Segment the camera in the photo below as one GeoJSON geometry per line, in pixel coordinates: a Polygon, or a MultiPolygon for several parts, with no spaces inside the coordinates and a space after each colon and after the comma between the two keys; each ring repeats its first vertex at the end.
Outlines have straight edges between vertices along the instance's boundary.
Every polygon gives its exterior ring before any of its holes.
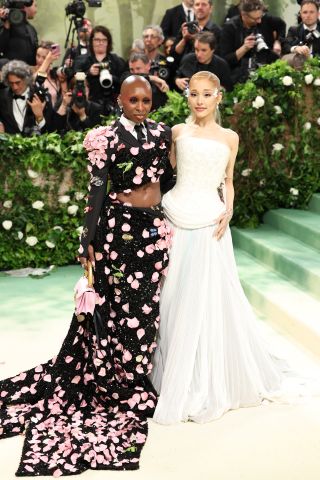
{"type": "Polygon", "coordinates": [[[34,84],[33,93],[31,100],[35,94],[38,96],[41,101],[42,102],[47,101],[49,100],[48,93],[48,89],[44,87],[44,83],[47,78],[47,74],[38,72],[36,76],[34,84]]]}
{"type": "Polygon", "coordinates": [[[109,69],[109,63],[107,62],[100,62],[99,65],[100,73],[99,78],[100,84],[103,88],[107,89],[111,88],[113,84],[113,80],[112,75],[109,69]]]}
{"type": "Polygon", "coordinates": [[[21,10],[25,7],[29,7],[33,4],[33,0],[6,0],[5,2],[4,0],[2,7],[8,9],[8,12],[6,17],[5,20],[7,19],[13,25],[18,25],[22,23],[25,19],[25,13],[21,10]]]}
{"type": "Polygon", "coordinates": [[[85,108],[87,104],[86,91],[85,86],[85,82],[86,76],[84,72],[77,72],[75,75],[75,85],[72,94],[72,104],[76,105],[79,108],[85,108]]]}
{"type": "Polygon", "coordinates": [[[263,36],[261,33],[257,33],[255,36],[256,42],[255,47],[257,52],[259,52],[263,50],[269,50],[269,48],[265,41],[263,36]]]}
{"type": "Polygon", "coordinates": [[[174,58],[170,56],[169,56],[164,59],[154,60],[151,62],[150,73],[152,75],[156,73],[160,78],[164,80],[168,80],[170,76],[170,64],[174,62],[174,58]]]}
{"type": "Polygon", "coordinates": [[[189,21],[191,22],[186,22],[186,26],[188,30],[189,34],[194,34],[198,33],[199,29],[198,26],[198,22],[196,21],[189,21]]]}
{"type": "Polygon", "coordinates": [[[86,11],[86,7],[83,0],[73,0],[73,1],[66,5],[65,10],[67,16],[69,15],[73,15],[76,17],[80,18],[84,17],[85,11],[86,11]]]}
{"type": "MultiPolygon", "coordinates": [[[[66,15],[73,15],[77,18],[83,18],[85,14],[86,8],[85,4],[83,0],[74,0],[68,4],[65,8],[66,15]]],[[[90,7],[101,7],[102,5],[102,1],[100,0],[87,0],[89,8],[90,7]]]]}

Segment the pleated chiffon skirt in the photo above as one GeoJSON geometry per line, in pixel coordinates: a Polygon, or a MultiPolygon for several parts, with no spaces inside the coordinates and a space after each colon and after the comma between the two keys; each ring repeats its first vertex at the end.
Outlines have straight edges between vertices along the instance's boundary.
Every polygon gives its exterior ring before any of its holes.
{"type": "Polygon", "coordinates": [[[191,230],[174,227],[174,234],[168,273],[163,285],[160,302],[160,327],[157,341],[158,347],[155,351],[151,381],[160,395],[153,419],[158,423],[167,424],[190,420],[201,423],[207,422],[218,418],[228,410],[260,404],[262,400],[276,395],[281,385],[282,375],[276,360],[269,352],[268,346],[260,335],[258,322],[244,293],[239,280],[234,255],[230,230],[229,227],[220,241],[213,238],[214,226],[191,230]]]}

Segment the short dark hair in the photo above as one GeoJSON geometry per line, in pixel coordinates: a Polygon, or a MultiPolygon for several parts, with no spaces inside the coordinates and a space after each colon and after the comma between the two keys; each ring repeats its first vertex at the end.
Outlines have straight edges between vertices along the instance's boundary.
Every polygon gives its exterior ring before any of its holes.
{"type": "Polygon", "coordinates": [[[113,45],[112,36],[110,31],[107,27],[99,25],[95,27],[94,27],[90,35],[89,42],[89,47],[91,52],[93,53],[93,40],[95,33],[101,33],[106,37],[108,42],[107,49],[107,54],[108,54],[112,51],[113,45]]]}
{"type": "Polygon", "coordinates": [[[261,0],[241,0],[239,7],[240,11],[246,13],[259,10],[265,10],[265,6],[263,1],[261,0]]]}
{"type": "Polygon", "coordinates": [[[127,61],[131,62],[135,62],[141,60],[146,66],[149,62],[149,59],[147,55],[144,53],[136,52],[132,52],[130,55],[129,60],[127,61]]]}
{"type": "Polygon", "coordinates": [[[313,4],[319,12],[320,6],[320,5],[318,1],[314,0],[302,0],[300,7],[301,9],[304,5],[309,4],[313,4]]]}
{"type": "Polygon", "coordinates": [[[197,40],[201,43],[208,44],[211,50],[214,50],[216,47],[216,39],[214,33],[209,31],[203,31],[205,32],[200,32],[195,36],[195,40],[197,40]]]}

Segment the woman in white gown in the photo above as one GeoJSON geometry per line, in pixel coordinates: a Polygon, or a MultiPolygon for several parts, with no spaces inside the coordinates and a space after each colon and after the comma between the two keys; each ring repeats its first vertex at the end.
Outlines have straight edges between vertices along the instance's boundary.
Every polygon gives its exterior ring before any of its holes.
{"type": "Polygon", "coordinates": [[[215,120],[217,107],[221,99],[219,79],[210,72],[199,72],[190,79],[188,101],[191,112],[191,121],[173,127],[173,140],[172,163],[177,165],[177,184],[162,198],[165,214],[172,224],[174,232],[168,274],[163,286],[160,303],[160,327],[151,380],[160,395],[153,419],[158,423],[167,424],[190,420],[201,423],[210,421],[219,417],[228,410],[259,404],[263,399],[272,397],[281,385],[281,373],[257,329],[257,322],[240,284],[235,263],[229,223],[232,216],[234,195],[233,182],[233,171],[238,148],[238,135],[231,130],[222,128],[215,120]]]}

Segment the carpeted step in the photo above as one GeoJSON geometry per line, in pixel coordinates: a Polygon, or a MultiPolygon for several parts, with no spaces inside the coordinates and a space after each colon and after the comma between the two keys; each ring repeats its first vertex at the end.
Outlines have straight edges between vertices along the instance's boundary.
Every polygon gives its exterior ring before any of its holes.
{"type": "Polygon", "coordinates": [[[263,265],[254,258],[246,253],[242,249],[235,248],[235,252],[238,269],[241,282],[250,303],[267,318],[269,322],[281,330],[285,335],[289,335],[311,352],[320,358],[320,301],[298,288],[278,273],[263,265]]]}
{"type": "Polygon", "coordinates": [[[264,223],[282,231],[289,235],[290,235],[320,252],[320,215],[314,212],[303,210],[278,209],[276,210],[272,210],[266,213],[264,217],[264,223]]]}
{"type": "Polygon", "coordinates": [[[309,205],[309,209],[313,212],[320,214],[320,193],[319,193],[312,195],[309,205]]]}
{"type": "Polygon", "coordinates": [[[242,249],[264,264],[285,276],[303,290],[306,290],[317,297],[320,301],[320,255],[316,250],[288,235],[267,225],[262,225],[256,229],[243,229],[233,228],[232,233],[233,241],[235,246],[242,249]]]}

